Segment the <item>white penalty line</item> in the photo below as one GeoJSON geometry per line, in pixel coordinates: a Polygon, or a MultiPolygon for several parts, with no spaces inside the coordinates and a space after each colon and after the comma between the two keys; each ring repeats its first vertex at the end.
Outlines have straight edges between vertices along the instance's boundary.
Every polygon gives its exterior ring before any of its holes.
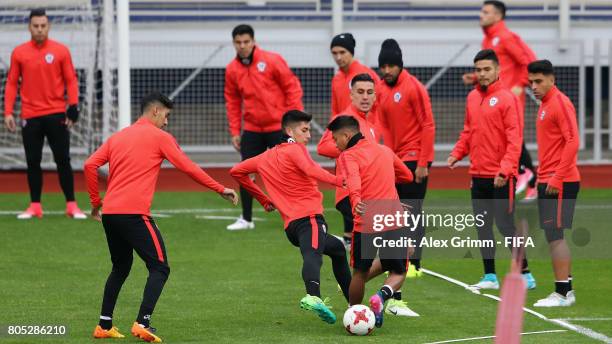
{"type": "MultiPolygon", "coordinates": [[[[425,343],[426,344],[439,344],[448,343],[461,342],[479,340],[496,338],[496,336],[482,336],[480,337],[472,337],[468,338],[456,339],[441,341],[425,343]]],[[[545,331],[524,332],[520,334],[523,335],[530,335],[541,334],[554,333],[567,332],[567,330],[547,330],[545,331]]]]}
{"type": "MultiPolygon", "coordinates": [[[[588,328],[570,323],[565,319],[550,319],[542,314],[523,306],[523,310],[527,313],[531,314],[543,320],[557,325],[567,329],[600,341],[607,343],[612,343],[612,338],[588,328]]],[[[496,300],[496,301],[501,302],[501,298],[497,296],[489,294],[482,294],[478,291],[471,290],[468,284],[444,275],[432,271],[421,267],[421,271],[432,276],[442,279],[459,286],[475,294],[496,300]]]]}

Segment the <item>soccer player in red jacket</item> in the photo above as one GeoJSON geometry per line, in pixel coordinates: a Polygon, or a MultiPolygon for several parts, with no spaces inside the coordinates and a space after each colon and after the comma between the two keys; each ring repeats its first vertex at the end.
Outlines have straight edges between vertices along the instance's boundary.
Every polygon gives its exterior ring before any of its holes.
{"type": "MultiPolygon", "coordinates": [[[[396,185],[400,199],[411,206],[413,213],[420,214],[427,189],[428,171],[434,157],[435,126],[430,98],[427,91],[417,78],[403,68],[402,52],[397,42],[393,39],[387,39],[382,44],[379,56],[379,67],[384,79],[377,84],[377,114],[383,133],[383,141],[405,164],[411,170],[415,177],[414,183],[396,185]]],[[[407,278],[421,277],[420,260],[422,253],[422,248],[417,246],[411,259],[407,274],[407,278]]],[[[419,243],[422,239],[425,230],[423,226],[419,224],[415,233],[414,239],[419,243]]]]}
{"type": "Polygon", "coordinates": [[[313,311],[323,320],[329,323],[335,323],[336,317],[321,298],[320,285],[320,269],[322,265],[322,254],[331,257],[334,275],[347,301],[351,276],[344,246],[338,238],[328,234],[328,227],[323,216],[322,195],[318,188],[317,180],[338,186],[344,185],[342,177],[333,175],[323,169],[312,160],[305,146],[310,138],[310,122],[313,116],[293,109],[283,116],[282,123],[284,134],[283,142],[261,154],[240,163],[231,169],[230,174],[263,205],[267,211],[278,209],[284,221],[285,234],[291,243],[300,249],[303,258],[302,275],[307,295],[300,300],[301,308],[313,311]],[[248,175],[254,173],[260,174],[268,196],[257,186],[248,175]]]}
{"type": "Polygon", "coordinates": [[[121,288],[129,274],[132,264],[134,251],[143,259],[149,272],[139,312],[131,330],[132,334],[148,342],[162,342],[150,325],[151,316],[170,272],[164,242],[159,229],[151,217],[150,208],[157,180],[162,162],[166,159],[201,185],[208,187],[236,205],[238,201],[235,191],[225,187],[214,180],[184,154],[171,134],[161,130],[167,125],[170,112],[173,106],[172,101],[162,94],[155,92],[144,97],[141,103],[142,115],[135,123],[113,135],[85,161],[84,170],[92,208],[92,217],[103,223],[113,266],[106,282],[99,323],[93,334],[95,338],[123,338],[112,322],[113,311],[121,288]],[[97,169],[108,163],[110,168],[107,191],[103,202],[99,195],[97,169]]]}
{"type": "Polygon", "coordinates": [[[396,180],[401,183],[413,182],[413,174],[389,148],[366,139],[360,131],[359,122],[352,116],[337,116],[328,126],[338,147],[342,153],[338,160],[342,172],[345,176],[355,223],[351,251],[351,264],[353,268],[353,276],[350,287],[349,300],[351,305],[361,304],[363,298],[366,281],[374,277],[369,273],[378,251],[382,270],[390,272],[382,288],[369,298],[369,304],[376,317],[376,327],[382,327],[384,305],[386,301],[392,298],[394,291],[400,289],[405,279],[408,260],[409,247],[392,249],[388,247],[377,249],[375,237],[380,236],[384,239],[400,239],[406,232],[400,229],[391,229],[382,233],[376,233],[367,220],[380,210],[391,213],[403,210],[395,186],[396,180]]]}
{"type": "Polygon", "coordinates": [[[21,130],[27,165],[27,173],[31,204],[25,211],[17,216],[20,220],[43,216],[41,201],[43,178],[41,167],[42,154],[45,136],[48,141],[57,167],[60,184],[66,200],[66,215],[76,219],[85,219],[86,215],[80,210],[75,200],[73,172],[70,161],[70,129],[78,119],[78,83],[76,74],[68,48],[62,44],[48,38],[50,25],[44,9],[31,10],[28,28],[31,34],[31,40],[15,48],[11,55],[11,60],[6,82],[4,102],[4,124],[10,132],[16,132],[16,123],[14,113],[14,107],[19,88],[21,100],[21,130]]]}
{"type": "MultiPolygon", "coordinates": [[[[508,29],[505,23],[506,7],[502,1],[493,0],[484,2],[480,14],[480,24],[484,33],[481,49],[494,49],[500,61],[500,80],[504,87],[519,97],[519,113],[524,117],[526,101],[525,87],[529,87],[527,77],[527,65],[536,59],[536,55],[518,35],[508,29]]],[[[537,192],[535,188],[536,180],[536,171],[529,153],[523,143],[519,164],[519,176],[517,176],[517,187],[515,193],[518,194],[527,188],[524,201],[536,200],[537,192]]],[[[475,76],[470,73],[463,76],[464,82],[468,85],[472,85],[477,82],[475,76]]]]}
{"type": "Polygon", "coordinates": [[[332,109],[331,113],[332,117],[337,115],[350,106],[352,102],[351,95],[351,84],[352,80],[356,75],[366,73],[376,82],[380,80],[376,72],[364,65],[354,58],[354,52],[356,43],[354,38],[351,33],[341,33],[332,39],[330,48],[332,56],[339,69],[332,79],[332,109]]]}
{"type": "Polygon", "coordinates": [[[528,78],[534,94],[541,102],[536,118],[536,126],[539,164],[538,173],[538,203],[540,223],[549,244],[555,280],[555,291],[547,297],[536,302],[535,307],[560,307],[573,305],[576,301],[571,279],[571,255],[564,237],[564,229],[571,229],[576,200],[580,186],[580,176],[577,166],[577,156],[579,148],[579,136],[575,109],[570,99],[555,86],[555,76],[552,63],[548,59],[531,62],[528,67],[528,78]]]}
{"type": "MultiPolygon", "coordinates": [[[[522,118],[518,110],[518,98],[503,86],[499,77],[499,63],[495,52],[489,48],[479,52],[474,58],[475,72],[478,78],[478,86],[468,94],[466,105],[464,127],[453,150],[447,160],[449,168],[454,168],[456,163],[469,154],[470,164],[469,173],[472,178],[471,194],[474,214],[483,217],[484,224],[476,228],[480,242],[493,243],[492,247],[480,247],[484,268],[484,276],[479,283],[470,286],[475,289],[500,289],[495,270],[495,243],[492,226],[493,220],[504,237],[518,237],[514,221],[514,191],[521,147],[523,127],[522,118]]],[[[528,268],[527,259],[523,259],[522,275],[529,289],[535,289],[536,283],[528,268]]]]}
{"type": "MultiPolygon", "coordinates": [[[[373,112],[374,104],[376,100],[375,87],[375,81],[368,73],[363,73],[355,76],[351,81],[351,88],[350,92],[351,104],[337,115],[332,116],[332,120],[341,115],[347,115],[352,116],[359,122],[361,132],[366,139],[375,142],[379,140],[380,136],[373,123],[372,118],[376,116],[373,112]]],[[[344,188],[339,188],[336,188],[335,200],[336,208],[342,215],[344,223],[344,242],[346,246],[350,246],[354,224],[352,210],[350,204],[348,191],[344,188]]],[[[337,159],[341,152],[337,147],[334,141],[330,130],[326,130],[323,135],[317,147],[317,153],[322,156],[333,159],[337,159]]],[[[336,174],[342,174],[337,164],[336,164],[336,174]]]]}
{"type": "MultiPolygon", "coordinates": [[[[235,27],[232,32],[233,45],[237,53],[236,57],[227,65],[225,75],[225,86],[224,91],[227,115],[232,144],[236,150],[240,152],[242,160],[255,156],[276,145],[281,139],[281,118],[287,110],[303,110],[302,98],[303,94],[299,79],[293,73],[283,58],[278,54],[261,49],[255,42],[254,31],[251,26],[243,24],[235,27]]],[[[252,219],[252,196],[241,187],[242,215],[235,223],[228,225],[227,230],[241,230],[255,228],[252,219]]]]}

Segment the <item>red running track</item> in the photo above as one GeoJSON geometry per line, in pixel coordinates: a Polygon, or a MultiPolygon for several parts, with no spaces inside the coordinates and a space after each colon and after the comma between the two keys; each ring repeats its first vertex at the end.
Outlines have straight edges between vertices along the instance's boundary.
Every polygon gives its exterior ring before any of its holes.
{"type": "MultiPolygon", "coordinates": [[[[466,167],[459,167],[452,171],[445,167],[433,167],[430,174],[429,189],[468,189],[470,180],[466,167]]],[[[200,191],[207,190],[176,169],[162,169],[157,186],[157,191],[200,191]]],[[[579,167],[582,178],[581,188],[612,188],[612,165],[589,165],[579,167]]],[[[0,172],[0,193],[13,193],[28,192],[27,181],[25,171],[0,172]]],[[[234,188],[238,185],[230,176],[227,168],[206,168],[206,172],[223,184],[234,188]]],[[[56,172],[44,172],[43,192],[61,192],[56,172]]],[[[77,173],[75,175],[75,191],[87,191],[82,171],[77,173]]],[[[322,184],[322,189],[331,189],[330,185],[322,184]]],[[[101,181],[101,188],[105,188],[105,182],[101,181]]]]}

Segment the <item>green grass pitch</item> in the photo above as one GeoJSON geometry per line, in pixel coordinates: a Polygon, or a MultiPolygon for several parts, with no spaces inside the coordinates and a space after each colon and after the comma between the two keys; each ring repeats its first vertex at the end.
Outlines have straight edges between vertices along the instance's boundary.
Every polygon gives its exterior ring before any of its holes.
{"type": "MultiPolygon", "coordinates": [[[[329,259],[325,259],[321,275],[322,294],[330,297],[339,321],[334,326],[323,323],[314,314],[299,309],[299,300],[305,293],[300,273],[301,257],[297,248],[291,246],[282,230],[282,221],[277,213],[265,214],[257,204],[254,216],[262,219],[253,231],[229,232],[224,229],[230,220],[203,219],[201,215],[232,216],[240,214],[239,207],[234,209],[212,193],[157,193],[152,211],[171,209],[222,209],[205,213],[169,213],[155,218],[164,238],[172,272],[155,311],[152,322],[166,343],[421,343],[493,335],[498,302],[470,293],[462,288],[431,276],[406,281],[403,288],[404,298],[412,309],[421,314],[419,318],[386,317],[384,327],[365,338],[347,335],[340,320],[347,304],[336,290],[329,259]]],[[[1,215],[0,223],[0,327],[8,325],[60,324],[69,326],[69,334],[63,337],[0,336],[0,343],[131,343],[139,341],[131,336],[122,340],[94,340],[91,336],[98,319],[104,283],[111,266],[107,246],[101,224],[92,220],[77,221],[58,215],[47,215],[43,220],[17,221],[13,215],[1,215]]],[[[576,323],[612,338],[612,284],[610,244],[612,240],[610,228],[611,209],[594,207],[577,211],[577,220],[590,230],[591,239],[573,263],[574,283],[578,302],[573,308],[535,310],[550,318],[590,318],[576,323]]],[[[137,313],[146,275],[144,264],[136,255],[132,271],[122,290],[114,315],[114,322],[126,336],[137,313]]],[[[476,283],[483,271],[478,252],[474,251],[474,259],[425,256],[423,267],[468,283],[476,283]]],[[[538,289],[528,292],[527,307],[552,291],[552,274],[549,261],[544,254],[537,254],[529,265],[538,282],[538,289]]],[[[587,343],[596,341],[572,331],[524,336],[523,343],[587,343]]],[[[468,192],[430,190],[425,204],[435,204],[437,200],[451,199],[469,206],[468,192]]],[[[612,190],[582,190],[579,199],[599,204],[611,204],[612,190]]],[[[16,210],[26,204],[27,194],[1,194],[0,211],[16,210]]],[[[526,313],[523,332],[564,329],[526,313]]],[[[64,210],[61,194],[45,194],[43,198],[45,210],[64,210]]],[[[331,233],[341,234],[340,214],[330,209],[325,214],[331,233]]],[[[497,269],[500,280],[508,269],[508,261],[499,259],[497,269]]],[[[366,297],[380,287],[380,278],[368,284],[366,297]]],[[[325,205],[327,209],[333,208],[333,193],[326,192],[325,205]]],[[[88,204],[86,194],[78,194],[80,205],[88,204]]]]}

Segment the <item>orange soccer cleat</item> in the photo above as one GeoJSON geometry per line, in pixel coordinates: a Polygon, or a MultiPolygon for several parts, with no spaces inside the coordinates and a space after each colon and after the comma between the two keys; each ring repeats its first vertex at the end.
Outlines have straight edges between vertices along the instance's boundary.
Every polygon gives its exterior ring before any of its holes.
{"type": "Polygon", "coordinates": [[[100,325],[97,325],[94,331],[93,336],[93,337],[98,339],[107,338],[125,338],[125,336],[121,334],[118,330],[118,328],[113,326],[111,329],[107,330],[102,329],[100,325]]]}
{"type": "Polygon", "coordinates": [[[132,327],[131,332],[134,336],[142,339],[147,342],[160,343],[162,342],[161,338],[157,337],[151,330],[150,332],[150,328],[146,328],[136,322],[135,321],[132,327]]]}

